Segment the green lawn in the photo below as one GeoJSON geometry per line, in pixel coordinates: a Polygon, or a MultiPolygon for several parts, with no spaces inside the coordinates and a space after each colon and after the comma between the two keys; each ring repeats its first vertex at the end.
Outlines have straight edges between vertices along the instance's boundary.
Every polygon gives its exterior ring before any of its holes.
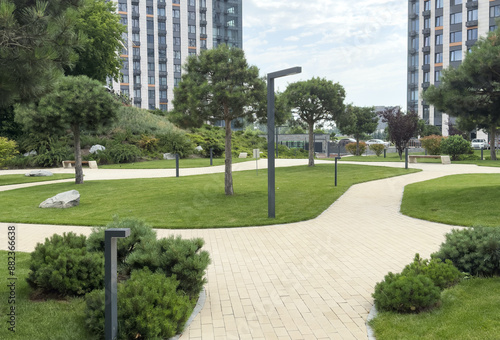
{"type": "Polygon", "coordinates": [[[23,174],[15,174],[11,175],[0,175],[0,186],[5,185],[19,184],[35,182],[49,181],[65,179],[73,178],[76,176],[73,174],[54,174],[53,176],[45,177],[27,177],[23,174]]]}
{"type": "MultiPolygon", "coordinates": [[[[106,169],[169,169],[176,168],[176,160],[154,160],[152,161],[147,161],[131,163],[117,164],[103,165],[99,165],[99,168],[106,169]]],[[[194,159],[179,159],[179,168],[187,168],[210,167],[210,158],[196,158],[194,159]]],[[[224,165],[224,158],[213,158],[213,166],[224,165]]],[[[240,159],[242,158],[233,158],[232,161],[234,163],[239,163],[248,161],[252,161],[252,158],[240,159]]]]}
{"type": "Polygon", "coordinates": [[[267,170],[247,171],[233,173],[235,195],[231,197],[224,196],[224,174],[215,174],[174,178],[97,181],[87,181],[81,185],[70,183],[61,183],[13,190],[0,193],[2,208],[0,212],[0,221],[9,222],[81,225],[105,225],[111,221],[113,216],[141,218],[155,227],[164,228],[194,228],[233,227],[287,223],[310,219],[319,215],[349,188],[352,184],[393,176],[411,173],[417,170],[345,164],[339,164],[338,187],[334,187],[334,168],[331,163],[313,167],[301,166],[276,169],[276,219],[269,219],[267,211],[267,170]],[[46,199],[64,191],[76,189],[81,193],[80,206],[69,209],[41,209],[37,206],[46,199]]]}
{"type": "Polygon", "coordinates": [[[500,174],[468,174],[449,176],[412,184],[405,187],[401,209],[401,213],[417,218],[454,225],[467,226],[500,226],[500,222],[498,218],[498,205],[500,201],[500,174]]]}
{"type": "Polygon", "coordinates": [[[29,261],[30,255],[27,253],[16,252],[16,266],[15,277],[17,277],[15,295],[15,305],[16,321],[15,334],[8,330],[7,315],[10,311],[11,304],[8,304],[10,289],[7,285],[11,281],[6,278],[11,277],[7,271],[7,251],[0,251],[0,262],[2,266],[0,269],[2,280],[0,287],[0,311],[2,315],[2,320],[0,330],[0,339],[14,339],[25,340],[29,339],[46,340],[93,339],[93,335],[88,333],[84,323],[84,310],[85,304],[83,298],[76,298],[58,301],[54,300],[44,301],[31,301],[30,298],[31,289],[25,280],[29,271],[29,261]]]}
{"type": "Polygon", "coordinates": [[[400,314],[389,312],[380,313],[370,324],[374,329],[377,340],[409,340],[413,339],[438,340],[476,339],[481,340],[496,340],[500,338],[500,284],[500,278],[481,279],[478,278],[464,281],[458,285],[442,292],[442,305],[434,310],[417,314],[400,314]]]}

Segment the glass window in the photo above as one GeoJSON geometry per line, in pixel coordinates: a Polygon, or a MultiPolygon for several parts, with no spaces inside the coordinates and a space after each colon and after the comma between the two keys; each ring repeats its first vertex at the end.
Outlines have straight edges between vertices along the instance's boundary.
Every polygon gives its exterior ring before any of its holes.
{"type": "Polygon", "coordinates": [[[458,32],[451,32],[450,35],[450,43],[461,42],[462,40],[462,32],[460,31],[456,31],[458,32]]]}
{"type": "Polygon", "coordinates": [[[133,64],[133,70],[140,70],[140,62],[136,61],[134,61],[133,64]]]}
{"type": "Polygon", "coordinates": [[[153,76],[148,76],[148,84],[150,85],[154,85],[155,83],[155,77],[153,76]]]}
{"type": "Polygon", "coordinates": [[[124,70],[128,70],[129,68],[129,63],[128,59],[122,59],[122,69],[124,70]]]}
{"type": "Polygon", "coordinates": [[[194,50],[189,50],[188,53],[189,56],[195,56],[196,55],[196,51],[194,50]]]}
{"type": "Polygon", "coordinates": [[[181,42],[181,41],[180,37],[174,37],[173,40],[174,46],[180,46],[181,42]]]}
{"type": "Polygon", "coordinates": [[[154,24],[153,20],[147,20],[147,29],[149,29],[153,30],[154,28],[154,24]]]}
{"type": "Polygon", "coordinates": [[[136,42],[139,42],[140,40],[140,35],[137,33],[133,33],[132,36],[132,40],[136,42]]]}
{"type": "Polygon", "coordinates": [[[455,6],[456,5],[462,4],[462,0],[455,0],[453,1],[455,6]]]}
{"type": "Polygon", "coordinates": [[[121,15],[120,22],[121,24],[125,25],[129,24],[128,23],[127,17],[123,15],[122,17],[121,15]]]}
{"type": "Polygon", "coordinates": [[[195,20],[196,19],[195,12],[193,11],[188,11],[188,19],[193,20],[195,20]]]}
{"type": "Polygon", "coordinates": [[[160,110],[165,111],[169,110],[168,109],[167,104],[160,104],[160,110]]]}
{"type": "Polygon", "coordinates": [[[167,71],[166,64],[167,63],[159,63],[159,71],[161,72],[165,72],[167,71]]]}
{"type": "Polygon", "coordinates": [[[173,31],[176,32],[180,32],[180,24],[178,23],[174,23],[173,26],[173,31]]]}
{"type": "Polygon", "coordinates": [[[141,98],[141,90],[139,89],[135,89],[134,92],[134,97],[137,98],[141,98]]]}
{"type": "Polygon", "coordinates": [[[174,59],[181,59],[181,52],[179,51],[174,51],[174,59]]]}
{"type": "Polygon", "coordinates": [[[128,98],[129,96],[129,89],[121,89],[121,94],[126,97],[128,98]]]}
{"type": "Polygon", "coordinates": [[[139,14],[139,6],[137,5],[132,5],[132,12],[137,14],[138,12],[139,14]]]}
{"type": "Polygon", "coordinates": [[[133,56],[140,56],[140,48],[133,48],[133,56]]]}
{"type": "Polygon", "coordinates": [[[155,64],[151,62],[148,62],[148,70],[150,71],[154,71],[155,69],[155,64]]]}
{"type": "Polygon", "coordinates": [[[160,93],[160,99],[163,100],[167,99],[167,91],[161,90],[160,93]]]}
{"type": "Polygon", "coordinates": [[[181,80],[182,79],[177,77],[175,78],[174,79],[174,85],[176,88],[179,84],[181,80]]]}
{"type": "Polygon", "coordinates": [[[439,53],[435,53],[435,63],[442,63],[443,61],[443,56],[442,52],[437,52],[439,53]]]}
{"type": "Polygon", "coordinates": [[[425,36],[424,39],[424,46],[430,46],[430,36],[425,36]]]}
{"type": "Polygon", "coordinates": [[[194,25],[188,25],[188,33],[196,33],[196,26],[194,25]]]}
{"type": "Polygon", "coordinates": [[[134,84],[141,84],[141,79],[140,75],[135,75],[134,78],[134,84]]]}
{"type": "Polygon", "coordinates": [[[154,57],[154,50],[156,49],[152,48],[148,48],[147,51],[147,56],[150,57],[154,57]]]}
{"type": "Polygon", "coordinates": [[[180,0],[173,0],[172,3],[175,4],[180,4],[180,0]]]}
{"type": "Polygon", "coordinates": [[[435,73],[435,82],[436,82],[440,81],[441,75],[441,70],[436,70],[435,73]]]}
{"type": "Polygon", "coordinates": [[[478,29],[476,28],[472,29],[469,29],[467,32],[467,40],[477,40],[478,36],[478,29]]]}
{"type": "Polygon", "coordinates": [[[430,54],[426,53],[428,54],[424,54],[424,63],[425,65],[430,64],[430,54]]]}
{"type": "Polygon", "coordinates": [[[166,42],[166,36],[164,35],[160,35],[162,36],[158,36],[158,40],[159,44],[164,44],[165,46],[166,42]]]}
{"type": "Polygon", "coordinates": [[[125,12],[127,12],[127,4],[125,3],[118,3],[118,11],[125,12]]]}
{"type": "Polygon", "coordinates": [[[207,48],[207,41],[205,40],[200,40],[200,46],[203,48],[207,48]]]}
{"type": "Polygon", "coordinates": [[[160,30],[165,31],[166,29],[166,23],[164,22],[158,22],[158,30],[160,30]]]}
{"type": "Polygon", "coordinates": [[[437,9],[442,8],[443,8],[443,0],[436,0],[436,7],[437,9]]]}
{"type": "Polygon", "coordinates": [[[189,0],[189,6],[195,6],[195,0],[189,0]]]}
{"type": "Polygon", "coordinates": [[[148,90],[148,97],[150,100],[154,100],[155,98],[155,90],[148,90]]]}
{"type": "Polygon", "coordinates": [[[206,26],[201,26],[200,29],[200,33],[202,34],[206,34],[206,26]]]}
{"type": "Polygon", "coordinates": [[[147,37],[147,42],[150,43],[154,43],[154,35],[150,34],[148,34],[147,37]]]}
{"type": "Polygon", "coordinates": [[[424,1],[424,11],[430,10],[431,9],[430,2],[431,1],[424,1]]]}
{"type": "Polygon", "coordinates": [[[132,21],[132,27],[139,28],[139,19],[135,18],[133,18],[132,21]]]}
{"type": "Polygon", "coordinates": [[[490,7],[490,17],[496,17],[500,16],[500,5],[498,5],[490,7]]]}
{"type": "Polygon", "coordinates": [[[189,47],[196,47],[196,39],[194,39],[190,38],[188,42],[189,43],[189,47]]]}
{"type": "Polygon", "coordinates": [[[146,6],[146,14],[154,15],[152,14],[154,14],[153,9],[153,7],[151,6],[146,6]]]}
{"type": "Polygon", "coordinates": [[[158,14],[156,15],[161,16],[165,16],[165,8],[158,8],[158,14]]]}
{"type": "Polygon", "coordinates": [[[206,7],[206,0],[200,0],[200,7],[206,7]]]}
{"type": "Polygon", "coordinates": [[[462,22],[462,13],[460,12],[458,13],[454,13],[450,15],[450,24],[457,24],[462,22]]]}
{"type": "Polygon", "coordinates": [[[122,83],[129,83],[129,75],[125,74],[123,74],[122,77],[122,83]]]}
{"type": "Polygon", "coordinates": [[[181,65],[177,64],[175,64],[174,67],[174,72],[179,72],[180,74],[181,70],[181,65]]]}
{"type": "Polygon", "coordinates": [[[436,46],[444,44],[443,43],[443,35],[441,34],[439,34],[435,36],[436,41],[435,45],[436,43],[436,46]]]}
{"type": "Polygon", "coordinates": [[[173,12],[173,18],[180,18],[180,10],[178,9],[173,9],[172,14],[173,12]]]}
{"type": "Polygon", "coordinates": [[[158,50],[158,54],[159,58],[166,58],[166,50],[167,49],[163,48],[158,50]]]}
{"type": "Polygon", "coordinates": [[[467,20],[470,21],[478,20],[478,10],[476,9],[472,9],[474,10],[469,10],[468,12],[468,16],[467,20]]]}
{"type": "Polygon", "coordinates": [[[167,77],[165,76],[160,76],[159,79],[159,84],[162,86],[166,86],[167,84],[167,77]]]}
{"type": "Polygon", "coordinates": [[[450,54],[450,61],[461,61],[462,59],[462,50],[457,50],[455,51],[451,51],[450,54]]]}
{"type": "Polygon", "coordinates": [[[436,16],[435,21],[435,25],[436,27],[440,27],[443,26],[443,16],[436,16]]]}
{"type": "Polygon", "coordinates": [[[430,82],[430,72],[424,72],[423,75],[423,82],[427,82],[426,83],[430,82]]]}
{"type": "Polygon", "coordinates": [[[424,21],[424,29],[429,28],[430,28],[430,18],[425,18],[424,21]]]}

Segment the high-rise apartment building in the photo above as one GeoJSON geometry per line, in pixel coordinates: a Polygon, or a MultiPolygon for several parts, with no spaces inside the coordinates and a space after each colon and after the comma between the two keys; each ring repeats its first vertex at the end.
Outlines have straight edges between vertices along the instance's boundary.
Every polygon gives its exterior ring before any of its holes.
{"type": "Polygon", "coordinates": [[[500,0],[480,0],[476,1],[464,0],[408,0],[408,7],[409,18],[408,23],[408,55],[407,108],[418,112],[420,117],[429,124],[441,127],[444,136],[448,134],[448,123],[449,117],[423,101],[421,94],[432,84],[439,86],[442,70],[450,66],[458,67],[468,51],[477,40],[479,36],[485,35],[491,30],[496,29],[496,18],[500,16],[500,0]]]}
{"type": "Polygon", "coordinates": [[[127,31],[123,37],[126,43],[120,55],[123,61],[121,82],[113,82],[112,86],[115,91],[127,95],[135,106],[147,109],[155,109],[168,110],[173,97],[173,89],[180,82],[182,71],[182,64],[189,55],[198,54],[203,50],[211,48],[221,43],[225,43],[231,46],[242,47],[242,30],[241,26],[242,16],[242,0],[115,0],[123,24],[127,26],[127,31]]]}

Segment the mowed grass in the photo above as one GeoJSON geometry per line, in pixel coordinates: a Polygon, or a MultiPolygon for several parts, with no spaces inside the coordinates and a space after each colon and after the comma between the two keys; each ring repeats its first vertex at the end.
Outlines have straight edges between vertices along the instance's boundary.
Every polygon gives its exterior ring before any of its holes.
{"type": "Polygon", "coordinates": [[[338,187],[334,186],[334,164],[322,164],[311,168],[303,166],[276,169],[276,219],[269,219],[267,208],[267,170],[251,171],[234,172],[233,176],[235,196],[224,195],[224,174],[217,174],[172,178],[99,181],[87,181],[81,185],[70,183],[61,183],[13,190],[0,193],[2,208],[0,212],[0,221],[7,222],[82,225],[107,225],[115,214],[121,217],[137,217],[158,228],[205,228],[251,226],[287,223],[311,219],[319,215],[348,189],[352,184],[411,173],[419,170],[344,164],[338,166],[338,187]],[[42,201],[59,193],[74,189],[81,193],[80,206],[68,209],[42,209],[37,207],[42,201]]]}
{"type": "Polygon", "coordinates": [[[500,277],[486,279],[477,278],[464,281],[457,285],[444,291],[441,296],[442,305],[432,311],[418,314],[401,314],[386,312],[381,313],[369,323],[374,329],[377,340],[410,340],[414,339],[439,340],[475,339],[480,340],[496,340],[500,338],[500,281],[500,277]]]}
{"type": "Polygon", "coordinates": [[[405,187],[401,208],[402,213],[410,216],[431,221],[454,225],[467,226],[500,226],[500,221],[498,217],[498,207],[500,200],[500,174],[468,174],[464,175],[454,175],[412,184],[405,187]]]}
{"type": "Polygon", "coordinates": [[[75,178],[75,174],[54,174],[53,176],[45,177],[28,177],[23,174],[14,174],[10,175],[0,175],[0,186],[6,185],[19,184],[29,183],[36,182],[49,181],[65,179],[75,178]]]}
{"type": "Polygon", "coordinates": [[[15,311],[16,315],[15,326],[15,332],[8,331],[8,314],[12,305],[7,302],[10,296],[10,289],[7,285],[11,282],[7,267],[8,256],[6,251],[0,251],[0,261],[3,265],[0,269],[2,280],[0,287],[0,311],[2,315],[2,321],[0,329],[0,339],[14,339],[25,340],[29,339],[46,340],[89,339],[94,339],[93,335],[88,333],[84,318],[85,303],[83,298],[70,298],[66,300],[30,301],[31,289],[25,280],[29,271],[29,262],[30,254],[26,253],[16,252],[15,289],[15,311]]]}
{"type": "MultiPolygon", "coordinates": [[[[169,169],[176,168],[176,159],[172,160],[158,160],[148,161],[129,163],[117,164],[103,165],[99,165],[99,168],[106,169],[169,169]]],[[[210,167],[210,158],[197,158],[193,159],[179,159],[179,168],[189,168],[210,167]]],[[[213,158],[212,163],[213,166],[222,165],[226,164],[224,158],[213,158]]],[[[239,163],[253,160],[251,158],[233,158],[231,163],[239,163]]]]}

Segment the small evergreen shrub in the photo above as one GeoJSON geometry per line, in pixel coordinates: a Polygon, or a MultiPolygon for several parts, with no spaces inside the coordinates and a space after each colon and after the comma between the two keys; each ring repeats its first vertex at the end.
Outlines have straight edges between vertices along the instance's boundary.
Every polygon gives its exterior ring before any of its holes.
{"type": "Polygon", "coordinates": [[[427,136],[420,139],[422,146],[426,149],[428,154],[431,155],[440,155],[441,151],[441,142],[443,139],[443,137],[438,135],[429,135],[431,136],[427,136]]]}
{"type": "Polygon", "coordinates": [[[461,136],[459,135],[453,135],[443,139],[441,142],[441,151],[445,154],[450,155],[451,160],[457,161],[459,155],[464,154],[474,154],[470,143],[461,136]]]}
{"type": "MultiPolygon", "coordinates": [[[[178,282],[174,277],[167,278],[161,273],[153,273],[146,267],[145,269],[133,271],[129,280],[118,285],[118,321],[119,339],[167,339],[181,332],[191,312],[192,308],[189,298],[185,295],[178,292],[178,282]]],[[[102,337],[104,333],[104,309],[105,295],[104,290],[96,290],[86,295],[86,307],[85,312],[86,324],[92,332],[102,337]]]]}
{"type": "Polygon", "coordinates": [[[369,149],[375,153],[377,157],[380,157],[383,152],[385,148],[386,147],[382,144],[371,144],[369,147],[369,149]]]}
{"type": "Polygon", "coordinates": [[[158,147],[159,139],[153,136],[149,135],[142,135],[141,138],[138,143],[140,148],[143,149],[148,152],[158,152],[158,147]]]}
{"type": "Polygon", "coordinates": [[[472,275],[483,276],[491,276],[500,274],[500,229],[496,228],[475,227],[473,228],[455,229],[446,235],[445,242],[441,244],[439,251],[432,254],[432,258],[438,258],[444,261],[447,259],[451,260],[456,267],[461,271],[472,275]]]}
{"type": "Polygon", "coordinates": [[[359,142],[359,151],[360,152],[356,153],[356,143],[349,143],[345,145],[346,150],[353,155],[358,156],[363,154],[366,150],[366,143],[362,142],[359,142]]]}
{"type": "Polygon", "coordinates": [[[86,245],[86,237],[82,235],[78,236],[71,232],[62,236],[55,234],[49,239],[47,237],[44,244],[39,243],[31,254],[30,265],[30,271],[26,280],[32,288],[37,288],[46,293],[56,293],[62,295],[82,295],[95,289],[102,288],[104,283],[104,257],[102,253],[93,253],[87,252],[86,245]]]}
{"type": "Polygon", "coordinates": [[[188,136],[183,132],[179,130],[174,130],[169,133],[165,134],[157,135],[158,141],[158,150],[163,153],[171,153],[176,154],[177,152],[182,159],[192,154],[195,146],[188,136]]]}
{"type": "Polygon", "coordinates": [[[119,219],[115,217],[114,221],[110,223],[105,227],[95,227],[87,240],[87,250],[90,252],[95,252],[104,253],[105,237],[105,230],[111,228],[130,228],[130,235],[125,238],[121,238],[117,239],[117,261],[119,264],[123,264],[127,256],[131,254],[141,243],[145,242],[156,241],[156,233],[152,228],[143,221],[131,218],[119,219]]]}
{"type": "Polygon", "coordinates": [[[463,275],[453,264],[450,260],[446,259],[443,263],[438,257],[430,260],[420,258],[419,254],[416,254],[413,262],[405,267],[401,274],[405,276],[418,275],[423,275],[431,279],[435,285],[442,290],[452,286],[457,283],[463,275]]]}
{"type": "Polygon", "coordinates": [[[129,144],[120,144],[114,143],[103,152],[108,154],[111,161],[116,164],[123,163],[128,163],[136,161],[141,155],[141,151],[137,146],[129,144]]]}
{"type": "Polygon", "coordinates": [[[376,309],[383,311],[393,311],[403,313],[416,313],[433,307],[439,302],[440,296],[440,289],[436,287],[431,279],[421,274],[417,275],[412,275],[394,274],[390,272],[385,277],[383,281],[376,284],[375,291],[372,295],[375,300],[376,309]]]}
{"type": "Polygon", "coordinates": [[[13,158],[18,152],[17,147],[17,143],[4,137],[0,137],[0,167],[4,166],[6,161],[8,161],[13,158]]]}
{"type": "Polygon", "coordinates": [[[175,276],[179,282],[179,289],[186,293],[191,298],[197,297],[206,282],[205,275],[206,269],[210,263],[209,253],[205,251],[200,251],[205,242],[201,238],[190,240],[172,236],[155,241],[142,242],[137,246],[136,250],[127,257],[126,263],[132,270],[147,267],[156,272],[161,271],[168,277],[175,276]]]}
{"type": "Polygon", "coordinates": [[[38,154],[34,157],[34,161],[36,166],[45,167],[56,167],[60,166],[64,160],[74,160],[74,153],[68,145],[53,145],[48,149],[44,147],[40,147],[38,154]]]}

